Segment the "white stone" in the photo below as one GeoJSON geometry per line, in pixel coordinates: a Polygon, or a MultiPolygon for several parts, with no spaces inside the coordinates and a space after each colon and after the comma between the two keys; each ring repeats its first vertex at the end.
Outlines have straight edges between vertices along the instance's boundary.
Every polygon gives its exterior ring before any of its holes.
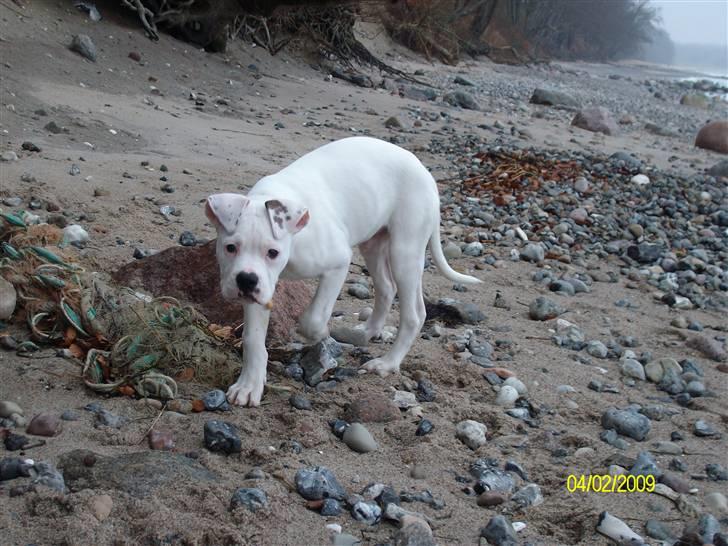
{"type": "Polygon", "coordinates": [[[643,174],[639,174],[632,177],[631,182],[634,184],[642,186],[651,184],[650,183],[650,178],[643,174]]]}
{"type": "Polygon", "coordinates": [[[15,309],[17,301],[17,294],[14,285],[0,276],[0,320],[6,320],[11,317],[15,309]]]}
{"type": "Polygon", "coordinates": [[[487,427],[482,423],[472,420],[466,420],[459,422],[456,428],[456,436],[459,440],[472,449],[475,450],[487,442],[486,434],[487,432],[487,427]]]}
{"type": "Polygon", "coordinates": [[[527,388],[524,383],[515,377],[509,377],[504,381],[503,386],[509,386],[515,388],[519,395],[523,395],[527,393],[527,388]]]}
{"type": "Polygon", "coordinates": [[[68,226],[63,229],[63,241],[68,244],[75,243],[84,243],[89,241],[89,234],[84,228],[77,224],[73,224],[68,226]]]}
{"type": "Polygon", "coordinates": [[[504,385],[500,390],[496,399],[496,404],[503,407],[511,407],[516,400],[518,399],[519,395],[518,391],[512,386],[504,385]]]}

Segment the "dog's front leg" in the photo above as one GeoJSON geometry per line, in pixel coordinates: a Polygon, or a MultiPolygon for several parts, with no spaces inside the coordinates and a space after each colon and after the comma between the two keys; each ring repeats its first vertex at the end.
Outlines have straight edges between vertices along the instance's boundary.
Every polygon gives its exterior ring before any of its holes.
{"type": "Polygon", "coordinates": [[[243,355],[243,364],[239,379],[227,390],[227,399],[232,404],[243,406],[256,406],[260,404],[266,379],[266,372],[268,355],[265,345],[266,337],[270,314],[269,310],[258,304],[250,303],[244,303],[244,310],[243,355]]]}

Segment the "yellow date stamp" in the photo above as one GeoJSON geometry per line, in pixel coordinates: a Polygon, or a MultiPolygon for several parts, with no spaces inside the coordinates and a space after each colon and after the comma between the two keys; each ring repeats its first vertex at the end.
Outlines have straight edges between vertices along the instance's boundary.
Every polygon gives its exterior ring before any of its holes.
{"type": "Polygon", "coordinates": [[[597,474],[591,475],[577,475],[571,474],[567,477],[566,486],[567,490],[571,493],[577,492],[614,493],[651,493],[655,491],[656,480],[654,475],[629,475],[625,474],[615,475],[601,475],[597,474]]]}

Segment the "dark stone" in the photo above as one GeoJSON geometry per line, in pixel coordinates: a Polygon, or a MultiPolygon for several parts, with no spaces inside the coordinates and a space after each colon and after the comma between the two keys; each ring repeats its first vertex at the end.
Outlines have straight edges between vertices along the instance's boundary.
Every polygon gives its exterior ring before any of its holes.
{"type": "Polygon", "coordinates": [[[461,324],[476,324],[483,321],[488,317],[474,304],[470,303],[463,303],[453,299],[447,298],[439,300],[435,303],[425,300],[426,314],[426,320],[441,320],[450,327],[461,324]]]}
{"type": "Polygon", "coordinates": [[[634,411],[626,410],[619,410],[612,407],[607,410],[602,416],[601,421],[602,426],[606,429],[614,429],[621,434],[632,438],[638,441],[642,441],[646,438],[651,426],[649,418],[634,411]]]}
{"type": "Polygon", "coordinates": [[[295,476],[295,482],[298,493],[304,498],[308,500],[320,500],[328,498],[332,498],[338,500],[343,500],[346,496],[346,492],[329,469],[322,466],[315,466],[317,467],[300,469],[295,476]]]}
{"type": "Polygon", "coordinates": [[[415,432],[416,436],[423,436],[429,434],[434,429],[434,425],[427,419],[422,419],[419,423],[415,432]]]}
{"type": "Polygon", "coordinates": [[[210,451],[217,452],[222,452],[227,454],[234,453],[239,453],[241,450],[241,441],[238,435],[237,429],[233,424],[217,420],[208,420],[204,426],[204,439],[205,445],[210,451]]]}
{"type": "Polygon", "coordinates": [[[486,527],[482,528],[480,532],[480,536],[486,539],[492,546],[517,546],[518,542],[515,532],[510,521],[506,516],[500,515],[491,518],[486,527]]]}
{"type": "Polygon", "coordinates": [[[207,392],[202,398],[206,411],[230,411],[230,406],[223,391],[219,389],[214,389],[214,390],[207,392]]]}
{"type": "Polygon", "coordinates": [[[95,63],[97,59],[97,51],[95,45],[89,36],[82,34],[80,34],[73,37],[70,49],[78,53],[85,58],[95,63]]]}
{"type": "Polygon", "coordinates": [[[243,506],[252,512],[256,512],[259,509],[268,507],[268,502],[266,493],[260,489],[256,488],[239,488],[234,493],[230,502],[230,510],[243,506]]]}

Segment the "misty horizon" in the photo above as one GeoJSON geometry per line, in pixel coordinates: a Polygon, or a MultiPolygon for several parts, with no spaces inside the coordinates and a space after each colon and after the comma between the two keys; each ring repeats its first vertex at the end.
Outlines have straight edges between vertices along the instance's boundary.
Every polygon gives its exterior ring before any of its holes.
{"type": "Polygon", "coordinates": [[[705,46],[710,45],[722,48],[728,52],[728,3],[724,0],[651,0],[651,5],[659,9],[661,22],[659,26],[665,30],[676,45],[685,46],[705,46]]]}

